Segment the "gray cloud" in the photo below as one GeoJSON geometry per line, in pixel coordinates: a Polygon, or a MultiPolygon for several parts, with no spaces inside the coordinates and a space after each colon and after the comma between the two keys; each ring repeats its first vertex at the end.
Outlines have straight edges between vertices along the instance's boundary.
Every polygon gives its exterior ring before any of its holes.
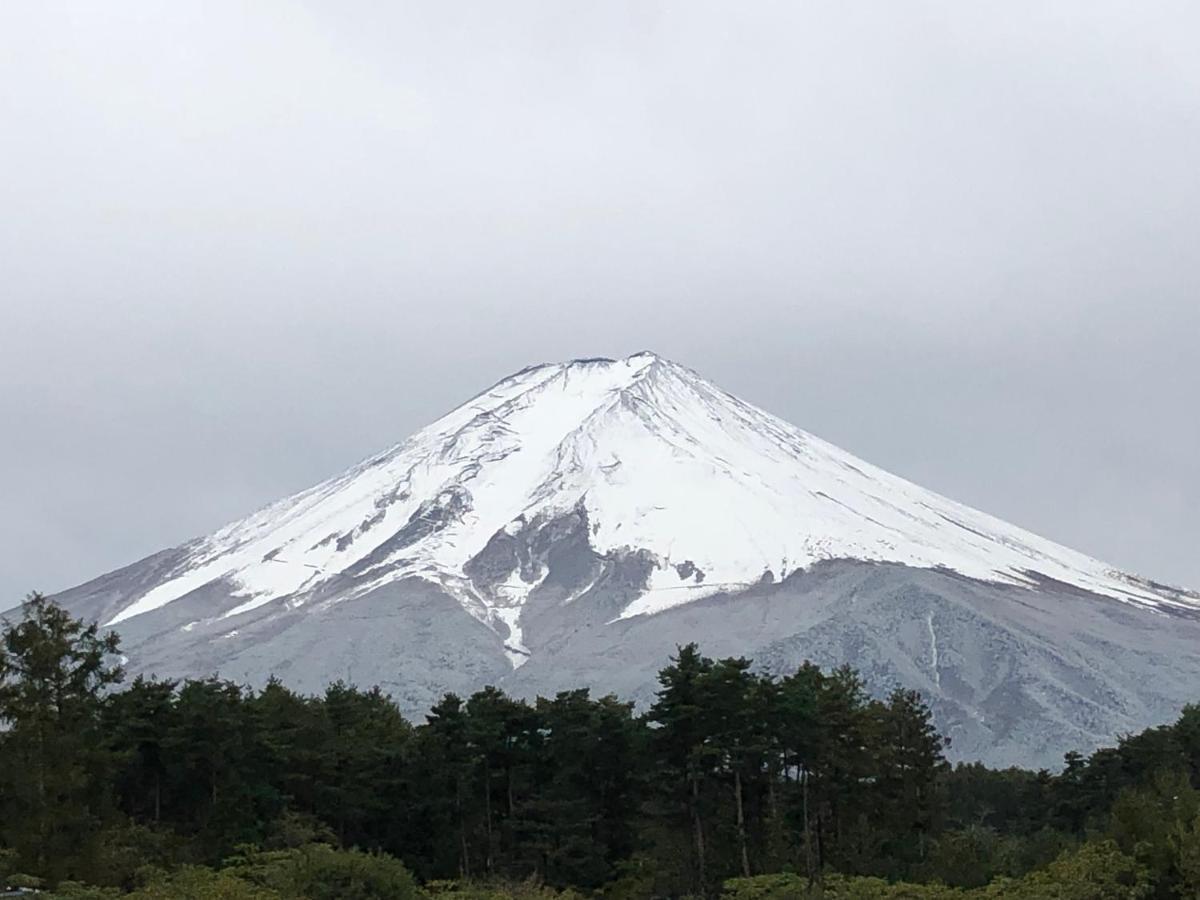
{"type": "Polygon", "coordinates": [[[653,349],[694,367],[736,393],[897,473],[1109,561],[1164,580],[1200,585],[1200,385],[1195,352],[1200,322],[1200,58],[1193,51],[1200,15],[1193,3],[456,3],[17,2],[0,7],[0,597],[61,588],[224,523],[397,441],[495,379],[532,361],[653,349]]]}

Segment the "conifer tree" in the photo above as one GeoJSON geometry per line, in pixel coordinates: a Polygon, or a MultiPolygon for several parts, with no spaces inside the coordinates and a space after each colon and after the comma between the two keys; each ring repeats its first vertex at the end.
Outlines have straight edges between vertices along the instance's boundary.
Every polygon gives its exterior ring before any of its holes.
{"type": "Polygon", "coordinates": [[[513,825],[516,814],[518,770],[533,761],[529,735],[537,731],[532,722],[532,712],[526,704],[513,700],[496,688],[489,686],[471,696],[466,703],[467,735],[478,769],[484,821],[484,869],[489,875],[496,871],[498,853],[511,851],[513,825]],[[504,842],[500,841],[501,821],[506,834],[504,842]]]}
{"type": "Polygon", "coordinates": [[[943,752],[945,741],[933,725],[931,712],[916,691],[896,689],[879,711],[880,729],[880,760],[883,770],[877,786],[892,808],[891,830],[894,835],[910,838],[904,843],[915,843],[917,857],[924,858],[927,839],[935,824],[936,799],[934,794],[939,774],[945,767],[943,752]]]}
{"type": "Polygon", "coordinates": [[[592,700],[586,689],[560,693],[552,700],[539,698],[536,709],[544,736],[537,777],[539,810],[547,836],[544,875],[552,884],[599,887],[613,875],[617,863],[632,853],[638,796],[637,726],[630,706],[610,697],[592,700]]]}
{"type": "Polygon", "coordinates": [[[712,661],[700,654],[696,645],[692,643],[678,649],[677,654],[659,674],[660,688],[647,720],[660,727],[654,736],[659,758],[670,784],[682,789],[687,817],[690,821],[695,859],[694,879],[697,890],[705,890],[707,886],[706,846],[703,804],[707,777],[712,765],[713,748],[708,744],[709,718],[706,706],[705,677],[712,668],[712,661]]]}
{"type": "Polygon", "coordinates": [[[128,689],[113,695],[105,710],[104,717],[106,735],[121,761],[116,783],[122,809],[136,820],[158,822],[162,820],[164,791],[169,773],[169,762],[166,745],[175,722],[175,698],[176,682],[151,680],[139,676],[128,689]]]}
{"type": "Polygon", "coordinates": [[[304,697],[292,691],[275,678],[271,678],[259,694],[250,701],[251,709],[263,737],[264,749],[273,783],[292,812],[315,816],[319,811],[318,796],[330,778],[330,734],[324,698],[304,697]]]}
{"type": "Polygon", "coordinates": [[[0,835],[6,844],[17,849],[25,868],[43,876],[62,877],[93,849],[99,826],[110,812],[113,759],[101,738],[100,723],[104,689],[120,681],[123,673],[114,660],[119,643],[115,634],[101,635],[97,626],[79,621],[36,592],[22,605],[20,621],[5,624],[0,641],[0,793],[4,808],[0,812],[0,835]]]}
{"type": "Polygon", "coordinates": [[[813,831],[812,775],[817,769],[822,749],[827,740],[823,737],[819,705],[825,677],[817,666],[806,662],[795,672],[779,681],[775,721],[782,755],[784,788],[793,811],[790,819],[798,821],[805,874],[811,884],[820,874],[813,831]]]}
{"type": "Polygon", "coordinates": [[[343,845],[378,849],[383,828],[381,818],[388,810],[388,797],[395,789],[404,746],[411,730],[390,699],[376,687],[367,692],[338,681],[326,690],[323,706],[328,732],[323,754],[327,777],[320,801],[343,845]]]}
{"type": "Polygon", "coordinates": [[[426,786],[434,792],[428,808],[431,816],[450,820],[453,829],[454,843],[458,847],[457,866],[459,876],[469,878],[472,874],[470,844],[468,829],[470,802],[468,796],[468,782],[473,762],[468,740],[468,724],[463,702],[457,695],[447,694],[429,711],[425,733],[427,740],[423,743],[427,760],[432,764],[438,776],[426,786]],[[448,810],[449,815],[438,814],[448,810]]]}
{"type": "Polygon", "coordinates": [[[756,691],[756,679],[750,672],[750,661],[743,658],[718,660],[701,678],[701,690],[704,698],[707,738],[716,756],[716,764],[723,776],[732,783],[735,815],[735,832],[741,873],[745,878],[751,875],[746,822],[746,795],[747,781],[754,785],[762,769],[761,760],[765,747],[764,723],[765,712],[756,702],[763,696],[756,691]]]}

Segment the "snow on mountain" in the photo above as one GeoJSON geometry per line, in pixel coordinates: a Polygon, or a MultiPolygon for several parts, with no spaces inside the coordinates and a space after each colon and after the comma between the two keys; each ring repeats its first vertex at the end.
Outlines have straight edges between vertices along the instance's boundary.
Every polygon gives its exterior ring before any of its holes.
{"type": "Polygon", "coordinates": [[[648,551],[656,566],[645,589],[617,618],[649,616],[706,596],[783,578],[820,560],[849,559],[948,569],[981,581],[1036,587],[1044,578],[1146,608],[1196,608],[1196,597],[1147,582],[887,473],[719,389],[689,369],[646,352],[620,360],[594,359],[530,367],[496,384],[406,441],[307,491],[281,501],[186,546],[182,564],[111,618],[108,626],[156,610],[221,577],[235,584],[239,604],[221,614],[230,618],[275,601],[299,608],[330,580],[354,570],[353,588],[326,602],[344,602],[397,579],[416,576],[441,586],[475,617],[506,636],[506,652],[515,667],[527,659],[520,624],[523,603],[546,571],[514,571],[503,582],[483,588],[470,577],[468,564],[496,537],[573,510],[584,510],[595,552],[648,551]]]}

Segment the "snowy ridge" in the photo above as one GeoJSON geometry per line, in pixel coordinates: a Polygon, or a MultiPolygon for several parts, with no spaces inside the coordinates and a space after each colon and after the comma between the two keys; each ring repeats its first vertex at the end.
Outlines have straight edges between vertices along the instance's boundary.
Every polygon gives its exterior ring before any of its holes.
{"type": "Polygon", "coordinates": [[[647,550],[657,563],[646,590],[620,613],[620,618],[654,614],[711,594],[782,578],[819,560],[844,558],[950,569],[975,579],[1033,587],[1043,578],[1151,608],[1200,607],[1200,596],[1155,585],[891,475],[726,393],[684,367],[647,352],[619,360],[582,360],[532,367],[510,376],[397,446],[310,490],[285,499],[187,546],[185,560],[169,577],[121,609],[109,625],[155,610],[218,578],[232,582],[243,602],[222,614],[231,618],[276,600],[299,607],[333,577],[351,572],[355,586],[343,601],[392,581],[415,576],[440,584],[474,616],[501,634],[514,666],[529,658],[520,629],[521,607],[545,573],[531,578],[514,573],[498,586],[483,591],[464,569],[501,530],[513,533],[532,521],[584,508],[595,552],[647,550]]]}

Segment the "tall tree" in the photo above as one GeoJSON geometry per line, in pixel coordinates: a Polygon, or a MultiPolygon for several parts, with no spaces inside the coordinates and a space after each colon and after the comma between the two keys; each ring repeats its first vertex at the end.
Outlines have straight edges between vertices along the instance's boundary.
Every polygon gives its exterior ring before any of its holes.
{"type": "Polygon", "coordinates": [[[611,697],[592,700],[586,689],[559,693],[552,701],[540,697],[536,706],[543,738],[540,747],[536,807],[545,833],[543,875],[550,884],[597,888],[612,877],[619,862],[629,856],[636,843],[634,833],[638,802],[639,770],[639,726],[632,716],[632,707],[611,697]]]}
{"type": "Polygon", "coordinates": [[[536,733],[533,711],[524,703],[514,700],[495,687],[489,686],[471,696],[467,702],[467,737],[475,761],[477,790],[482,800],[484,827],[484,871],[490,875],[496,872],[498,853],[511,854],[514,837],[512,831],[516,816],[519,770],[532,764],[531,736],[536,733]]]}
{"type": "Polygon", "coordinates": [[[816,698],[816,714],[821,726],[816,735],[812,765],[816,831],[817,869],[822,870],[831,862],[853,871],[856,863],[862,859],[863,846],[855,846],[851,836],[869,824],[872,790],[876,766],[866,689],[858,673],[847,665],[821,677],[816,698]]]}
{"type": "Polygon", "coordinates": [[[291,811],[314,816],[319,812],[318,796],[330,779],[330,760],[329,755],[330,733],[324,699],[298,695],[273,677],[250,702],[254,716],[261,732],[273,782],[291,811]]]}
{"type": "Polygon", "coordinates": [[[709,724],[705,693],[705,676],[712,670],[712,661],[700,654],[695,643],[678,648],[677,654],[659,674],[660,689],[648,715],[648,720],[659,727],[654,736],[658,757],[668,779],[668,784],[682,789],[683,803],[691,827],[694,852],[694,886],[701,891],[706,890],[708,881],[704,816],[704,788],[713,763],[714,750],[708,743],[709,724]]]}
{"type": "Polygon", "coordinates": [[[261,842],[268,822],[276,818],[283,807],[282,797],[275,786],[269,749],[246,691],[234,683],[215,679],[187,681],[179,691],[174,725],[164,748],[171,758],[171,791],[180,798],[179,827],[198,838],[202,856],[215,861],[241,843],[261,842]]]}
{"type": "Polygon", "coordinates": [[[463,701],[457,695],[447,694],[430,710],[420,744],[425,762],[430,766],[431,776],[426,783],[428,813],[431,819],[450,820],[454,844],[457,848],[457,874],[468,879],[472,875],[470,830],[471,805],[467,790],[473,765],[472,753],[468,740],[468,723],[463,701]]]}
{"type": "Polygon", "coordinates": [[[818,766],[822,750],[827,741],[820,712],[820,702],[825,676],[817,666],[807,662],[779,682],[775,706],[774,728],[780,747],[783,766],[783,786],[792,810],[789,818],[794,822],[798,820],[805,873],[811,883],[818,877],[819,871],[813,828],[813,809],[816,805],[810,801],[812,775],[818,766]]]}
{"type": "MultiPolygon", "coordinates": [[[[879,707],[881,772],[878,788],[891,808],[891,832],[905,846],[914,848],[918,857],[924,859],[928,837],[934,827],[938,805],[935,792],[939,777],[946,767],[943,752],[946,742],[933,725],[931,712],[917,692],[898,688],[890,696],[886,705],[879,707]]],[[[903,850],[897,847],[893,856],[903,857],[903,850]]]]}
{"type": "Polygon", "coordinates": [[[36,592],[22,605],[20,621],[5,624],[0,642],[0,791],[5,809],[0,816],[0,833],[8,845],[17,849],[24,864],[36,873],[54,878],[69,874],[94,846],[99,825],[111,809],[110,780],[113,758],[101,739],[100,720],[105,688],[120,681],[123,673],[113,659],[119,648],[116,634],[101,635],[96,624],[85,624],[36,592]]]}
{"type": "Polygon", "coordinates": [[[705,705],[707,739],[719,771],[732,786],[735,816],[735,832],[741,873],[745,878],[751,875],[746,816],[746,796],[748,787],[756,787],[761,776],[767,740],[765,735],[766,713],[759,703],[765,696],[757,690],[757,680],[750,670],[750,661],[744,658],[718,660],[701,678],[700,683],[705,705]]]}
{"type": "Polygon", "coordinates": [[[124,812],[136,820],[161,822],[164,789],[168,775],[169,762],[165,748],[174,723],[176,682],[151,680],[139,676],[129,688],[113,695],[104,712],[105,732],[120,761],[116,782],[120,804],[124,812]]]}
{"type": "Polygon", "coordinates": [[[366,692],[338,681],[327,689],[323,704],[329,732],[324,754],[328,775],[324,790],[320,792],[323,806],[343,845],[379,849],[384,828],[380,818],[387,812],[387,798],[394,788],[404,744],[411,730],[392,701],[377,687],[366,692]]]}

